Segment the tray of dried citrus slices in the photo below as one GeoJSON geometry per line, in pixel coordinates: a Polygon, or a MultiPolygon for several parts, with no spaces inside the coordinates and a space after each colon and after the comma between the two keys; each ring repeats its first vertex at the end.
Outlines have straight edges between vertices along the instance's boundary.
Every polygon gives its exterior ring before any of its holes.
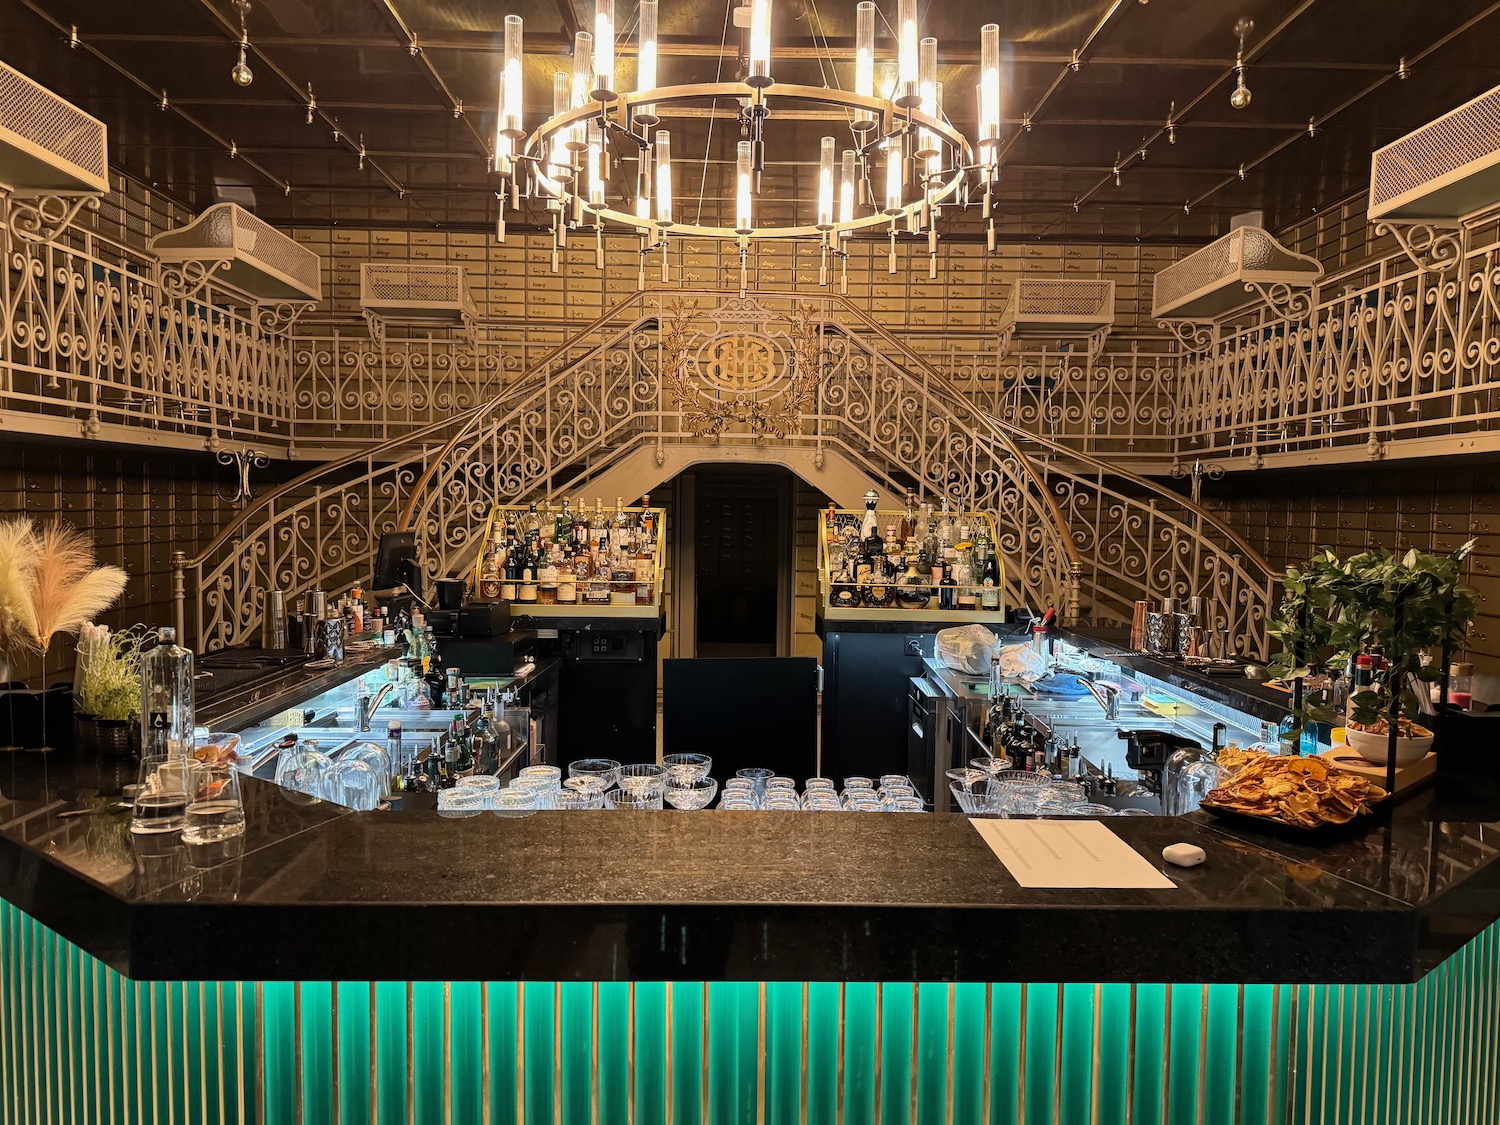
{"type": "Polygon", "coordinates": [[[1205,797],[1200,807],[1216,816],[1309,842],[1345,835],[1362,828],[1360,821],[1383,808],[1389,798],[1386,790],[1363,777],[1329,768],[1325,761],[1312,757],[1279,756],[1257,751],[1231,749],[1220,753],[1219,763],[1229,777],[1205,797]]]}

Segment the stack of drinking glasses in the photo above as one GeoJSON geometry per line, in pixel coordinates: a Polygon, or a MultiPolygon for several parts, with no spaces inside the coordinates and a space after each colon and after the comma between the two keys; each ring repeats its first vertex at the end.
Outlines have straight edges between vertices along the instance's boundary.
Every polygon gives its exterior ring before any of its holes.
{"type": "Polygon", "coordinates": [[[905,775],[887,774],[876,780],[858,776],[845,778],[842,793],[831,779],[814,777],[807,780],[800,795],[794,779],[776,775],[764,767],[739,770],[736,777],[726,782],[719,808],[729,810],[924,812],[924,804],[905,775]]]}
{"type": "Polygon", "coordinates": [[[947,775],[954,798],[962,812],[973,815],[997,815],[1003,817],[1100,817],[1117,815],[1117,811],[1109,806],[1085,802],[1077,784],[1055,780],[1044,774],[1018,770],[988,768],[993,759],[976,759],[969,768],[949,770],[947,775]]]}
{"type": "Polygon", "coordinates": [[[712,765],[712,758],[707,755],[695,753],[678,753],[664,756],[662,764],[666,771],[666,786],[664,794],[666,802],[681,811],[695,811],[703,809],[712,802],[718,791],[718,782],[709,775],[712,765]]]}

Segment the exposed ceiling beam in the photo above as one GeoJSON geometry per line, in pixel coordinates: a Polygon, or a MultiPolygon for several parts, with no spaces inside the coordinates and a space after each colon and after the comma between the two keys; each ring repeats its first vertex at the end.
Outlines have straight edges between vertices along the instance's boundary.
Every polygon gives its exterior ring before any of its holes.
{"type": "MultiPolygon", "coordinates": [[[[404,39],[409,53],[418,60],[431,84],[444,100],[444,108],[452,112],[455,117],[463,117],[464,107],[461,99],[454,95],[412,30],[400,13],[394,0],[378,0],[404,39]]],[[[464,124],[476,143],[479,152],[488,158],[491,154],[488,143],[468,118],[464,117],[464,124]]],[[[570,0],[560,0],[561,4],[570,0]]]]}

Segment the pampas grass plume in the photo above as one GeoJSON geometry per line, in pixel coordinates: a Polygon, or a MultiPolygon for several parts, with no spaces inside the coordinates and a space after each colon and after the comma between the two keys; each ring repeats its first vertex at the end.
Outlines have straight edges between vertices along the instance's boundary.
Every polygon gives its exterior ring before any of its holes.
{"type": "Polygon", "coordinates": [[[45,654],[57,633],[74,633],[105,610],[122,594],[127,580],[127,574],[116,566],[95,566],[92,543],[87,536],[59,521],[52,521],[34,535],[37,544],[36,565],[31,603],[32,615],[27,627],[36,646],[45,654]]]}
{"type": "Polygon", "coordinates": [[[39,546],[29,520],[22,518],[0,520],[0,659],[5,653],[34,648],[36,628],[32,598],[38,563],[39,546]]]}

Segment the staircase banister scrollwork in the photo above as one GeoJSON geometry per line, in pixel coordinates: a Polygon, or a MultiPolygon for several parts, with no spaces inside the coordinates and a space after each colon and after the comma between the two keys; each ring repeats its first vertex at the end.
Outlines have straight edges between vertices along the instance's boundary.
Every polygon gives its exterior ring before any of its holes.
{"type": "MultiPolygon", "coordinates": [[[[411,490],[410,496],[398,519],[397,528],[403,531],[410,530],[419,502],[435,476],[440,472],[450,456],[463,440],[472,435],[474,426],[486,414],[503,403],[497,398],[469,413],[463,426],[456,430],[436,456],[432,458],[421,476],[411,490]]],[[[632,306],[643,303],[644,293],[636,292],[619,302],[576,335],[545,354],[532,368],[532,372],[545,374],[554,360],[573,346],[573,341],[587,336],[617,317],[632,306]]],[[[512,386],[519,388],[526,382],[524,378],[512,386]]],[[[569,365],[565,365],[553,374],[562,374],[569,365]]],[[[648,317],[642,316],[637,319],[632,328],[648,317]]]]}
{"type": "Polygon", "coordinates": [[[1125,469],[1119,468],[1074,447],[1016,426],[981,409],[964,396],[947,386],[944,374],[858,308],[841,299],[846,311],[877,335],[889,346],[903,355],[909,364],[941,380],[935,387],[941,395],[984,420],[1006,438],[1007,444],[1022,461],[1029,460],[1010,439],[1016,438],[1045,447],[1060,457],[1086,464],[1100,472],[1127,480],[1138,487],[1179,504],[1193,512],[1236,546],[1251,563],[1269,575],[1274,573],[1265,558],[1235,531],[1201,506],[1175,491],[1125,469]]]}

